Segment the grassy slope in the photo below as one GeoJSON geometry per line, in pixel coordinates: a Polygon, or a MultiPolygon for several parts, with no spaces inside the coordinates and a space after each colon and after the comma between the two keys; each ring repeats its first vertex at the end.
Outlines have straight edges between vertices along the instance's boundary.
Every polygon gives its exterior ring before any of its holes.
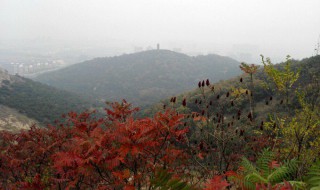
{"type": "Polygon", "coordinates": [[[37,121],[26,116],[20,113],[14,109],[10,108],[6,106],[0,105],[0,130],[5,130],[9,131],[16,132],[22,129],[29,129],[30,126],[34,124],[38,124],[38,122],[37,121]]]}

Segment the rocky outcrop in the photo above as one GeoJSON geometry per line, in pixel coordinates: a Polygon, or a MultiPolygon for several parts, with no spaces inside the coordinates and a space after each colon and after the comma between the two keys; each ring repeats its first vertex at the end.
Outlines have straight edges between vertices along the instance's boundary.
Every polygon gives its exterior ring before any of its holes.
{"type": "Polygon", "coordinates": [[[19,113],[15,110],[11,108],[1,105],[0,106],[0,130],[5,130],[13,132],[16,132],[22,129],[29,129],[32,125],[37,124],[38,124],[38,122],[25,116],[25,115],[19,113]]]}

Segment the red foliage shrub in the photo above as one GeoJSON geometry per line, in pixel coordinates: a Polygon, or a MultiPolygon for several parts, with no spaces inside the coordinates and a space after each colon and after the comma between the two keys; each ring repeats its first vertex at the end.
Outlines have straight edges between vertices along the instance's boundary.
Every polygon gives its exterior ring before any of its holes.
{"type": "Polygon", "coordinates": [[[1,187],[12,189],[19,188],[42,189],[47,187],[61,189],[115,189],[129,189],[147,186],[150,178],[154,175],[154,170],[159,167],[168,168],[177,172],[182,171],[186,166],[188,156],[183,149],[185,141],[185,136],[188,131],[181,121],[185,117],[172,110],[167,110],[163,113],[157,113],[154,118],[134,119],[132,115],[138,108],[131,109],[131,105],[124,101],[120,103],[112,103],[110,109],[106,109],[107,116],[102,119],[92,118],[92,114],[87,112],[78,114],[72,112],[67,115],[68,121],[58,127],[38,128],[34,126],[29,130],[14,134],[6,132],[1,132],[0,160],[1,168],[1,187]]]}

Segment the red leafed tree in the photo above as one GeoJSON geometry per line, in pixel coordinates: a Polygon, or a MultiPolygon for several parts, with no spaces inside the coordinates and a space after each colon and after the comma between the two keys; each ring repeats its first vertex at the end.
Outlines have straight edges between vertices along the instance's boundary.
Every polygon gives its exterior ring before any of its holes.
{"type": "Polygon", "coordinates": [[[53,127],[43,128],[38,128],[34,126],[28,131],[22,131],[18,134],[14,134],[4,131],[0,133],[0,186],[6,189],[16,189],[21,188],[28,189],[43,189],[44,187],[53,186],[56,175],[51,167],[53,163],[50,156],[59,151],[62,147],[62,144],[67,140],[70,135],[67,128],[60,128],[58,129],[53,127]]]}
{"type": "Polygon", "coordinates": [[[120,103],[110,103],[110,108],[106,109],[106,117],[99,119],[94,118],[91,112],[86,112],[79,114],[71,112],[67,115],[67,121],[55,127],[39,128],[34,126],[29,130],[14,134],[7,132],[0,132],[0,186],[9,189],[43,189],[47,188],[54,189],[130,189],[148,187],[151,178],[153,178],[155,169],[159,167],[174,171],[178,174],[187,168],[188,157],[183,149],[185,148],[185,137],[188,129],[181,124],[181,120],[185,117],[172,110],[168,110],[163,113],[157,113],[153,118],[135,119],[132,114],[138,110],[124,101],[120,103]]]}
{"type": "Polygon", "coordinates": [[[214,176],[212,179],[208,180],[208,181],[205,185],[205,189],[203,190],[222,190],[227,189],[227,188],[229,185],[225,179],[223,179],[223,176],[214,176]]]}
{"type": "Polygon", "coordinates": [[[72,126],[72,138],[64,142],[64,150],[56,153],[52,156],[54,163],[54,167],[60,177],[60,186],[66,188],[107,188],[107,189],[131,187],[140,188],[148,186],[149,179],[153,177],[155,168],[160,167],[174,169],[182,169],[187,166],[183,164],[187,157],[182,149],[184,142],[184,137],[188,130],[180,125],[183,116],[169,110],[164,113],[158,113],[152,118],[134,119],[132,115],[137,109],[131,109],[131,105],[124,101],[121,103],[112,103],[110,109],[106,109],[107,117],[99,120],[91,119],[90,114],[84,113],[79,115],[75,114],[69,114],[69,121],[72,126]]]}

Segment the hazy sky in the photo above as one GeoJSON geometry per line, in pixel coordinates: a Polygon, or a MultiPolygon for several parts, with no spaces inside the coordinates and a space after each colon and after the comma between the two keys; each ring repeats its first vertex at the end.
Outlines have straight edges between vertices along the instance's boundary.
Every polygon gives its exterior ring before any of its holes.
{"type": "Polygon", "coordinates": [[[69,44],[76,43],[81,44],[82,42],[93,46],[123,46],[124,50],[136,46],[145,47],[159,42],[164,49],[181,48],[186,52],[190,51],[207,53],[214,52],[224,55],[239,54],[252,54],[252,60],[256,60],[260,53],[277,60],[289,54],[296,58],[301,58],[311,56],[320,34],[320,0],[179,0],[0,0],[0,41],[32,39],[49,39],[56,42],[69,44]]]}

